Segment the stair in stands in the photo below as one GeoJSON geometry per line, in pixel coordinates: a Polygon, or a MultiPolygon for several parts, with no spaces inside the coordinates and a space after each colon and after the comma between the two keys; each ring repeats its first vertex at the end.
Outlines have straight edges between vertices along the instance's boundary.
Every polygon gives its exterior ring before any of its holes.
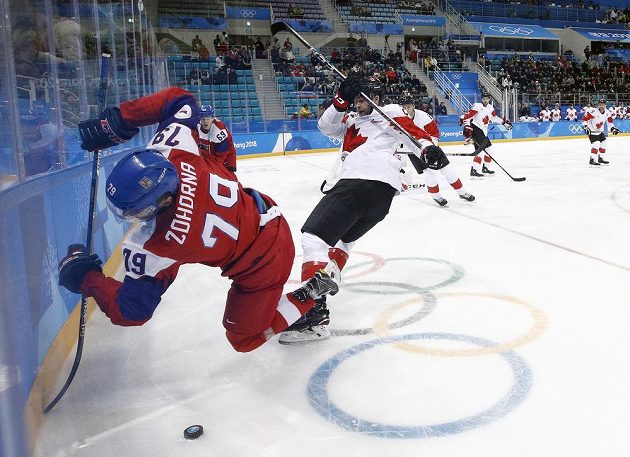
{"type": "Polygon", "coordinates": [[[265,120],[277,120],[286,118],[283,101],[279,94],[271,61],[266,59],[252,59],[252,67],[256,88],[257,95],[259,99],[260,106],[265,120]]]}
{"type": "Polygon", "coordinates": [[[348,25],[344,23],[341,17],[338,13],[332,1],[330,0],[318,0],[320,6],[326,18],[332,22],[333,26],[333,33],[348,33],[348,25]]]}
{"type": "Polygon", "coordinates": [[[426,85],[429,96],[437,95],[438,103],[445,102],[447,109],[448,114],[457,114],[457,110],[450,101],[451,100],[446,99],[437,86],[422,69],[419,64],[412,61],[406,60],[405,62],[405,66],[409,71],[413,75],[417,77],[420,81],[426,85]]]}
{"type": "Polygon", "coordinates": [[[480,84],[492,97],[496,101],[502,101],[502,90],[497,80],[484,68],[476,62],[472,61],[471,57],[467,57],[463,62],[463,66],[469,70],[478,73],[478,80],[480,84]]]}

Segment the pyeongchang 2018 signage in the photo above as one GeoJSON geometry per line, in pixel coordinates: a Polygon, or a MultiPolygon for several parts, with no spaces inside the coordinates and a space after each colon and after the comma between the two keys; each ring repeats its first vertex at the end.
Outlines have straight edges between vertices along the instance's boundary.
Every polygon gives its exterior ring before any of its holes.
{"type": "Polygon", "coordinates": [[[612,30],[598,29],[576,28],[570,28],[574,31],[591,40],[598,41],[610,41],[617,42],[630,43],[630,31],[626,30],[612,30]]]}
{"type": "Polygon", "coordinates": [[[441,27],[445,25],[445,17],[441,16],[429,16],[407,15],[401,15],[403,25],[406,26],[433,27],[441,27]]]}

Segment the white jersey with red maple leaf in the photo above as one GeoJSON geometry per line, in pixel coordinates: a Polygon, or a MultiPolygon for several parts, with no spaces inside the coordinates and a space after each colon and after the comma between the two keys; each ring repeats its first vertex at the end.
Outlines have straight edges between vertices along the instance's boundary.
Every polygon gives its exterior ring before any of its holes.
{"type": "MultiPolygon", "coordinates": [[[[401,143],[420,158],[422,153],[407,136],[397,130],[375,110],[369,115],[360,116],[356,113],[346,113],[338,111],[332,104],[322,115],[318,122],[318,127],[323,134],[334,138],[343,139],[342,150],[342,168],[338,179],[361,179],[385,182],[400,191],[401,186],[401,160],[395,153],[401,143]]],[[[381,106],[381,110],[400,125],[415,138],[424,147],[432,144],[431,135],[414,124],[402,107],[396,104],[381,106]]]]}
{"type": "Polygon", "coordinates": [[[565,115],[565,120],[570,121],[575,121],[577,118],[577,110],[574,108],[571,107],[567,109],[565,115]]]}
{"type": "Polygon", "coordinates": [[[544,109],[539,112],[539,119],[542,121],[551,121],[552,112],[550,110],[544,109]]]}
{"type": "Polygon", "coordinates": [[[493,105],[489,103],[485,106],[481,103],[478,102],[473,104],[470,110],[464,115],[462,119],[465,125],[470,125],[471,123],[482,129],[483,133],[487,136],[488,124],[492,122],[497,123],[503,123],[504,119],[497,115],[493,105]]]}
{"type": "Polygon", "coordinates": [[[551,110],[551,120],[554,121],[560,121],[562,116],[561,110],[557,108],[551,110]]]}
{"type": "Polygon", "coordinates": [[[588,127],[593,135],[597,135],[604,132],[604,124],[607,123],[608,125],[608,133],[614,127],[614,123],[613,118],[611,112],[606,108],[603,113],[597,108],[588,108],[582,120],[583,126],[588,127]]]}
{"type": "Polygon", "coordinates": [[[431,135],[434,144],[438,145],[440,134],[439,129],[436,122],[432,116],[425,112],[419,109],[415,109],[413,114],[413,123],[424,130],[431,135]]]}

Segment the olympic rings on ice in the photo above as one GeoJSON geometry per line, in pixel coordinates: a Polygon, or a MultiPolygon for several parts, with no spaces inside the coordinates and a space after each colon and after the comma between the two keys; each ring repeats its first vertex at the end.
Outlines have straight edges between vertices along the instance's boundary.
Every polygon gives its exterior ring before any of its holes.
{"type": "MultiPolygon", "coordinates": [[[[464,269],[460,266],[446,260],[433,258],[421,257],[395,257],[395,258],[385,258],[385,265],[391,262],[402,261],[411,261],[409,260],[432,262],[442,264],[450,267],[452,271],[450,276],[446,279],[435,284],[424,286],[412,286],[417,288],[419,292],[432,290],[452,284],[460,280],[464,275],[464,269]]],[[[348,283],[342,282],[343,291],[344,290],[360,293],[390,295],[395,295],[409,293],[402,291],[378,291],[367,289],[362,289],[356,285],[400,284],[398,283],[384,283],[374,282],[348,283]]],[[[342,273],[342,281],[345,281],[345,279],[342,273]]]]}
{"type": "MultiPolygon", "coordinates": [[[[466,356],[476,356],[507,351],[523,345],[535,339],[545,331],[547,326],[547,320],[543,310],[521,299],[505,295],[473,292],[453,292],[436,294],[438,298],[467,296],[471,297],[486,297],[511,303],[524,308],[529,312],[532,318],[532,323],[528,332],[510,341],[492,346],[486,346],[470,349],[447,349],[431,348],[403,341],[393,344],[398,348],[410,352],[427,355],[451,357],[466,356]]],[[[397,311],[408,306],[418,300],[408,300],[408,301],[392,306],[378,316],[373,327],[376,334],[387,337],[392,326],[388,324],[390,318],[397,311]]]]}
{"type": "Polygon", "coordinates": [[[323,362],[312,375],[307,386],[307,390],[310,403],[321,416],[328,421],[347,430],[384,438],[399,439],[417,439],[437,437],[456,434],[478,428],[504,416],[517,407],[526,397],[531,389],[532,379],[531,370],[524,360],[513,351],[500,352],[496,354],[507,362],[513,372],[513,385],[507,394],[491,407],[477,414],[453,421],[428,425],[396,425],[379,423],[365,418],[357,417],[339,408],[329,396],[328,383],[335,369],[351,357],[380,345],[389,344],[398,344],[412,340],[430,339],[435,340],[449,340],[462,341],[483,347],[497,347],[496,343],[483,339],[464,335],[436,333],[421,333],[392,336],[364,342],[349,348],[323,362]]]}
{"type": "MultiPolygon", "coordinates": [[[[430,292],[414,286],[402,283],[377,282],[373,283],[361,283],[362,284],[373,284],[393,286],[405,289],[402,293],[418,293],[423,302],[422,308],[410,316],[400,321],[389,324],[384,324],[390,329],[395,329],[410,325],[419,321],[431,313],[435,309],[437,301],[435,295],[430,292]]],[[[363,335],[372,333],[375,329],[371,328],[347,329],[330,329],[331,335],[337,336],[363,335]]],[[[402,303],[409,304],[417,302],[419,298],[413,298],[402,303]]]]}

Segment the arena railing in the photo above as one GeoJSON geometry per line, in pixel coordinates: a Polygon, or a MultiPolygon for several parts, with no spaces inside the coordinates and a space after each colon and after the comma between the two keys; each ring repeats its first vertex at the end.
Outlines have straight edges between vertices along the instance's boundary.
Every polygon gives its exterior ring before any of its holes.
{"type": "Polygon", "coordinates": [[[630,106],[630,93],[602,92],[563,92],[559,93],[524,93],[520,95],[520,103],[527,103],[531,106],[554,106],[558,103],[563,106],[572,105],[576,107],[586,105],[595,106],[599,100],[606,100],[608,105],[618,105],[622,103],[626,106],[630,106]]]}

